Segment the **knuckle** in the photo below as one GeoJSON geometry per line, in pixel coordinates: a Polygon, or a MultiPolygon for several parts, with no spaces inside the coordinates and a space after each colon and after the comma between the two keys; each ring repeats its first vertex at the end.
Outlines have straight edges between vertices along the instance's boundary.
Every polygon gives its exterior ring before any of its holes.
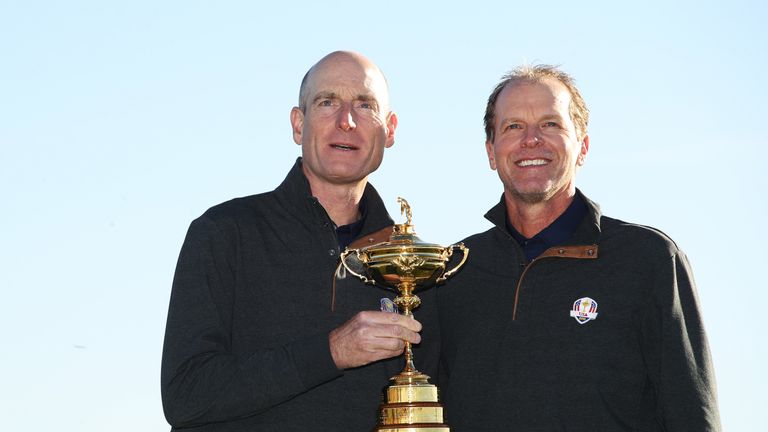
{"type": "Polygon", "coordinates": [[[363,322],[365,321],[365,317],[364,312],[358,312],[347,322],[353,323],[356,325],[358,325],[363,322]]]}
{"type": "Polygon", "coordinates": [[[398,325],[394,325],[392,326],[391,327],[391,331],[392,335],[397,336],[402,336],[404,333],[404,328],[398,325]]]}
{"type": "Polygon", "coordinates": [[[357,338],[362,339],[366,339],[369,333],[369,328],[366,326],[361,326],[356,329],[355,334],[357,338]]]}

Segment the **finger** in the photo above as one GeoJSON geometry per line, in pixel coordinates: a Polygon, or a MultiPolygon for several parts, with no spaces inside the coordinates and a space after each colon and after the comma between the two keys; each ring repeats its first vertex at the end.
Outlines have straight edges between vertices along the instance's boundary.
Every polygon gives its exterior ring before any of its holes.
{"type": "Polygon", "coordinates": [[[384,323],[389,322],[405,328],[414,332],[419,332],[422,328],[422,324],[412,317],[414,315],[406,316],[394,313],[382,312],[378,312],[377,316],[371,318],[379,322],[384,323]]]}
{"type": "Polygon", "coordinates": [[[376,311],[364,311],[357,314],[354,319],[363,324],[370,324],[374,325],[379,324],[391,324],[393,323],[414,332],[419,332],[422,328],[422,324],[411,316],[406,316],[395,313],[376,311]]]}
{"type": "Polygon", "coordinates": [[[405,343],[403,339],[389,338],[382,338],[382,344],[380,350],[387,352],[387,357],[396,356],[403,352],[405,347],[405,343]]]}
{"type": "Polygon", "coordinates": [[[398,325],[403,327],[413,332],[420,332],[422,329],[422,324],[411,316],[397,315],[393,321],[398,325]]]}
{"type": "Polygon", "coordinates": [[[398,325],[392,325],[390,326],[382,327],[383,333],[379,336],[383,338],[388,338],[401,340],[406,341],[413,343],[421,343],[421,337],[419,333],[408,329],[402,326],[398,325]]]}
{"type": "Polygon", "coordinates": [[[411,331],[406,331],[403,336],[403,340],[409,342],[413,344],[419,344],[421,341],[421,336],[419,333],[411,331]]]}

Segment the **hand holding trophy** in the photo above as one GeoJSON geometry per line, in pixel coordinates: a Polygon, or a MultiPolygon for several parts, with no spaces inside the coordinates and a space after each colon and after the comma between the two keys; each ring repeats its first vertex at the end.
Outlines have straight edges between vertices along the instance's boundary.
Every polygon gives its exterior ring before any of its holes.
{"type": "MultiPolygon", "coordinates": [[[[416,235],[411,220],[411,210],[406,200],[398,198],[401,208],[401,213],[406,215],[406,223],[395,225],[389,241],[359,249],[347,249],[341,256],[341,262],[348,271],[365,282],[398,292],[394,302],[404,316],[413,316],[412,311],[419,306],[421,301],[414,292],[442,282],[457,272],[466,261],[469,250],[461,243],[444,247],[439,245],[422,242],[416,235]],[[453,269],[446,271],[446,264],[452,255],[455,248],[463,252],[463,258],[453,269]]],[[[386,400],[381,406],[378,425],[374,430],[378,432],[449,432],[449,427],[443,423],[443,409],[438,399],[437,387],[428,383],[428,376],[418,371],[414,366],[411,343],[405,342],[405,366],[402,372],[390,379],[394,383],[386,388],[386,400]]]]}

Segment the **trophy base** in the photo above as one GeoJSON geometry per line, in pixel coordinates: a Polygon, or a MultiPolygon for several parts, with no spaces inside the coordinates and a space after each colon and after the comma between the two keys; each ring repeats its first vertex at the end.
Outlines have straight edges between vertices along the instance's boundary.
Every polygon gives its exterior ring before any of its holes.
{"type": "Polygon", "coordinates": [[[402,373],[392,378],[395,384],[388,386],[385,392],[385,401],[380,405],[378,425],[374,428],[374,432],[450,432],[450,428],[443,422],[443,406],[439,403],[438,390],[436,386],[426,382],[429,377],[416,371],[402,373]]]}
{"type": "Polygon", "coordinates": [[[380,427],[374,428],[375,432],[450,432],[450,428],[446,425],[420,424],[416,424],[412,425],[406,425],[392,426],[380,427]]]}

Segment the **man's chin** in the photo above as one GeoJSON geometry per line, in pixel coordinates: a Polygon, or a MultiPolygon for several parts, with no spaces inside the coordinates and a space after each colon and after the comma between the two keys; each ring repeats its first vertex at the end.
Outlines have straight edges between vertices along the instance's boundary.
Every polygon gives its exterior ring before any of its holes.
{"type": "Polygon", "coordinates": [[[522,190],[519,188],[506,188],[507,193],[517,201],[527,204],[537,204],[545,202],[554,196],[555,189],[550,187],[538,187],[531,185],[531,187],[522,190]]]}
{"type": "Polygon", "coordinates": [[[547,192],[525,192],[513,191],[512,193],[514,197],[518,200],[523,202],[527,204],[536,204],[541,203],[547,200],[551,197],[551,194],[547,192]]]}
{"type": "Polygon", "coordinates": [[[361,181],[365,181],[368,176],[367,170],[363,170],[359,169],[339,170],[332,170],[326,174],[326,181],[333,184],[344,185],[359,183],[361,181]]]}
{"type": "Polygon", "coordinates": [[[561,198],[571,197],[573,194],[568,186],[569,185],[548,185],[542,189],[540,188],[533,187],[527,190],[523,190],[510,188],[506,188],[506,193],[517,201],[527,204],[540,204],[555,201],[559,202],[561,198]]]}
{"type": "Polygon", "coordinates": [[[335,179],[341,183],[356,182],[364,179],[378,168],[379,165],[371,166],[371,164],[349,163],[339,163],[337,164],[329,165],[327,170],[329,178],[335,179]]]}

